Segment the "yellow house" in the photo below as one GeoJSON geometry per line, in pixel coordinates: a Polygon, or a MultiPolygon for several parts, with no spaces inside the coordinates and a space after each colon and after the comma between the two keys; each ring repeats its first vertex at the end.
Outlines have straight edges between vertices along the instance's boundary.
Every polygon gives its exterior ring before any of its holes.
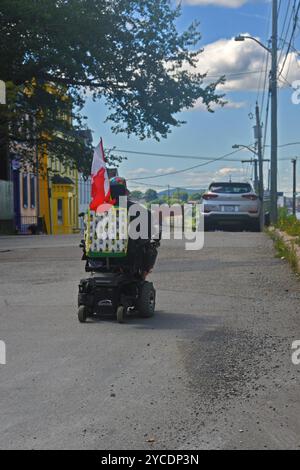
{"type": "MultiPolygon", "coordinates": [[[[38,211],[39,217],[43,219],[44,223],[44,231],[48,234],[58,235],[59,234],[71,234],[78,231],[78,210],[79,206],[78,195],[78,171],[70,166],[62,164],[58,159],[51,156],[47,150],[47,144],[39,149],[39,163],[38,174],[39,174],[37,187],[38,211]]],[[[61,94],[61,90],[49,83],[46,86],[47,92],[59,95],[62,100],[68,100],[68,96],[61,94]]],[[[63,119],[70,120],[72,118],[66,115],[63,119]]],[[[55,138],[55,136],[48,136],[48,139],[55,138]]]]}
{"type": "Polygon", "coordinates": [[[41,159],[41,163],[39,173],[39,214],[44,220],[46,233],[55,235],[64,234],[71,234],[78,231],[78,171],[62,164],[57,159],[49,157],[45,151],[41,159]]]}

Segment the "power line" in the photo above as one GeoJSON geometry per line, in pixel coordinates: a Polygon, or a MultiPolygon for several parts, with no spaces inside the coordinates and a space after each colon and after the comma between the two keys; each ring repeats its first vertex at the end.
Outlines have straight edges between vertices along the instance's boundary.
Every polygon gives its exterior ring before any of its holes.
{"type": "Polygon", "coordinates": [[[300,0],[296,9],[296,1],[294,1],[293,12],[295,12],[294,18],[294,22],[287,50],[285,58],[279,74],[279,76],[281,76],[285,67],[291,48],[296,30],[298,22],[300,7],[300,0]]]}
{"type": "Polygon", "coordinates": [[[150,184],[139,182],[140,181],[131,180],[130,183],[130,185],[137,186],[135,187],[142,186],[149,187],[151,184],[151,188],[163,188],[167,189],[168,187],[171,189],[196,189],[198,190],[199,188],[202,189],[200,185],[199,186],[196,184],[191,186],[189,185],[180,186],[178,185],[173,185],[167,184],[163,185],[148,183],[150,184]]]}
{"type": "MultiPolygon", "coordinates": [[[[181,159],[202,160],[208,162],[215,161],[215,158],[191,155],[175,154],[163,153],[147,152],[128,150],[123,149],[113,148],[112,151],[119,153],[125,153],[130,154],[134,156],[144,156],[161,157],[181,159]]],[[[297,142],[291,142],[277,146],[280,148],[291,146],[295,146],[300,145],[300,142],[296,141],[297,142]]],[[[224,156],[224,161],[236,162],[239,160],[233,159],[227,159],[224,156]]],[[[264,145],[264,148],[271,147],[268,145],[264,145]]],[[[251,146],[252,144],[248,145],[251,146]]]]}
{"type": "Polygon", "coordinates": [[[277,146],[280,148],[292,146],[300,145],[300,142],[293,142],[284,144],[277,146]]]}
{"type": "MultiPolygon", "coordinates": [[[[262,71],[259,79],[257,97],[256,102],[260,101],[259,100],[260,88],[263,72],[264,74],[264,80],[262,97],[261,104],[261,113],[263,113],[263,111],[265,96],[266,90],[268,86],[267,82],[268,74],[268,67],[270,55],[268,51],[266,51],[264,61],[265,65],[265,69],[263,70],[262,71]]],[[[270,35],[271,15],[271,10],[270,13],[267,17],[267,24],[266,33],[267,39],[270,35]]],[[[280,10],[281,4],[280,6],[279,4],[279,12],[280,10]]]]}
{"type": "MultiPolygon", "coordinates": [[[[285,29],[290,11],[291,3],[288,4],[286,10],[286,12],[283,24],[282,29],[280,36],[282,41],[283,41],[283,45],[286,43],[288,35],[292,20],[293,16],[293,12],[296,5],[296,0],[294,0],[294,4],[291,10],[291,13],[287,27],[286,31],[285,33],[285,29]]],[[[279,58],[279,62],[280,62],[283,55],[283,47],[282,47],[279,58]]]]}
{"type": "Polygon", "coordinates": [[[221,73],[218,75],[207,75],[205,78],[213,79],[218,78],[223,75],[227,78],[227,77],[231,78],[231,77],[248,75],[255,74],[260,74],[266,71],[263,69],[259,69],[261,70],[251,71],[239,72],[227,74],[228,73],[221,73]]]}
{"type": "MultiPolygon", "coordinates": [[[[213,161],[216,159],[214,158],[205,157],[199,156],[188,155],[168,154],[160,153],[142,152],[127,150],[118,149],[114,149],[115,152],[120,153],[126,153],[131,154],[137,156],[141,155],[142,156],[164,157],[168,158],[183,159],[199,160],[208,161],[213,161]]],[[[237,160],[232,159],[228,159],[225,161],[231,161],[233,162],[237,160]]]]}
{"type": "MultiPolygon", "coordinates": [[[[226,157],[237,153],[241,151],[243,149],[239,149],[234,151],[227,154],[223,155],[208,162],[203,163],[196,165],[195,166],[179,170],[166,173],[165,174],[155,175],[144,177],[138,178],[134,178],[135,181],[140,180],[152,179],[157,178],[173,175],[181,173],[195,169],[215,162],[222,160],[226,157]]],[[[130,181],[130,179],[127,180],[130,181]]]]}

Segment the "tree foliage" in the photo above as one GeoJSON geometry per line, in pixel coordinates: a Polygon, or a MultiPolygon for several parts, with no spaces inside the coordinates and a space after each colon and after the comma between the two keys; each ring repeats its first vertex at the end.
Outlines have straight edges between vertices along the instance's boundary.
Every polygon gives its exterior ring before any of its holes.
{"type": "Polygon", "coordinates": [[[197,73],[195,67],[200,51],[197,47],[200,37],[197,23],[193,23],[184,33],[178,33],[176,22],[180,14],[180,7],[173,9],[171,0],[0,0],[0,62],[1,78],[8,84],[9,94],[8,108],[1,110],[1,138],[5,140],[5,122],[9,122],[10,139],[16,143],[30,142],[38,136],[39,143],[47,143],[52,153],[62,160],[72,158],[77,161],[79,167],[84,168],[91,156],[91,148],[85,149],[78,131],[87,127],[81,113],[87,93],[108,106],[109,114],[107,118],[111,123],[113,132],[138,135],[141,139],[166,137],[172,128],[183,124],[176,114],[191,107],[201,98],[210,111],[213,103],[222,103],[222,98],[216,91],[217,84],[224,82],[223,78],[213,83],[204,82],[205,76],[197,73]],[[57,93],[49,91],[48,83],[56,87],[57,93]],[[32,94],[26,93],[28,87],[32,89],[32,94]],[[67,113],[70,119],[65,119],[67,113]]]}
{"type": "Polygon", "coordinates": [[[143,198],[144,196],[143,192],[138,190],[132,190],[134,191],[130,191],[130,197],[133,199],[139,200],[143,198]]]}
{"type": "Polygon", "coordinates": [[[150,202],[157,199],[158,197],[157,191],[154,190],[150,188],[146,190],[145,194],[145,198],[146,202],[150,202]]]}
{"type": "Polygon", "coordinates": [[[202,194],[204,194],[200,192],[198,193],[199,192],[190,194],[189,199],[191,201],[200,201],[202,198],[202,194]]]}

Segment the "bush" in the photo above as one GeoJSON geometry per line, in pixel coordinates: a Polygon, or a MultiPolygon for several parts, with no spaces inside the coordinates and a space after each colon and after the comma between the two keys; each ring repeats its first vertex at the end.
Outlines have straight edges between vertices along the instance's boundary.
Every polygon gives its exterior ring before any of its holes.
{"type": "Polygon", "coordinates": [[[277,226],[278,229],[287,233],[288,235],[298,237],[296,236],[300,236],[300,222],[297,218],[296,216],[289,214],[287,208],[280,208],[279,211],[279,216],[277,226]]]}

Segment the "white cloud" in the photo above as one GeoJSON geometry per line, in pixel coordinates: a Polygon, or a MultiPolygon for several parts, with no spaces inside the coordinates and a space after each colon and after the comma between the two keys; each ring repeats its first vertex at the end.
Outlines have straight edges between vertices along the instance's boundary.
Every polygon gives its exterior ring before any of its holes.
{"type": "Polygon", "coordinates": [[[225,7],[232,8],[238,8],[242,6],[248,2],[250,0],[184,0],[184,2],[183,3],[191,5],[201,5],[205,6],[210,5],[225,7]]]}
{"type": "Polygon", "coordinates": [[[131,170],[128,170],[127,173],[127,177],[130,178],[134,178],[143,175],[149,174],[150,172],[150,170],[142,167],[131,170]]]}
{"type": "Polygon", "coordinates": [[[216,172],[216,176],[224,177],[229,176],[235,176],[239,175],[243,173],[243,169],[241,168],[223,167],[225,168],[222,168],[216,172]]]}
{"type": "Polygon", "coordinates": [[[236,102],[228,100],[225,106],[227,108],[236,109],[240,109],[246,107],[247,103],[245,101],[241,102],[236,102]]]}
{"type": "Polygon", "coordinates": [[[170,168],[160,168],[155,171],[156,174],[161,175],[168,174],[168,173],[176,171],[176,168],[172,167],[168,167],[170,168]]]}
{"type": "Polygon", "coordinates": [[[291,83],[300,79],[300,57],[298,53],[292,52],[291,52],[287,58],[286,62],[284,57],[281,59],[279,64],[279,68],[278,68],[281,73],[281,86],[283,86],[285,82],[287,86],[287,84],[284,80],[285,77],[290,83],[291,83]]]}
{"type": "MultiPolygon", "coordinates": [[[[219,92],[255,91],[264,86],[264,82],[265,70],[269,71],[270,67],[270,63],[266,66],[266,56],[267,52],[255,42],[249,39],[242,42],[237,42],[233,39],[222,39],[204,46],[204,51],[200,54],[196,70],[201,73],[207,73],[207,80],[210,82],[225,74],[226,80],[225,85],[219,87],[219,92]]],[[[300,58],[295,52],[291,52],[285,64],[283,74],[289,82],[300,79],[300,58]]],[[[242,103],[229,102],[228,107],[243,107],[242,103]]],[[[285,55],[283,53],[279,63],[279,69],[280,71],[284,61],[285,55]]],[[[197,103],[196,108],[202,107],[197,103]]],[[[279,86],[283,86],[282,79],[279,86]]]]}
{"type": "Polygon", "coordinates": [[[224,167],[214,171],[203,171],[188,172],[181,175],[180,182],[180,187],[194,187],[195,189],[199,188],[206,188],[213,181],[223,179],[228,180],[231,176],[232,180],[241,181],[250,180],[246,176],[245,172],[245,168],[241,166],[240,168],[236,167],[224,167]]]}
{"type": "Polygon", "coordinates": [[[226,75],[226,84],[220,88],[225,91],[252,90],[257,89],[261,70],[265,67],[264,62],[265,62],[266,52],[253,41],[249,40],[242,42],[237,42],[233,39],[221,39],[213,43],[204,46],[204,51],[199,57],[197,68],[200,72],[207,72],[209,80],[214,80],[222,75],[226,75]]]}
{"type": "MultiPolygon", "coordinates": [[[[227,102],[225,106],[225,108],[230,109],[239,109],[244,108],[247,104],[245,101],[241,102],[237,102],[230,100],[225,97],[225,98],[227,102]]],[[[207,108],[205,104],[203,103],[202,99],[198,99],[196,103],[193,108],[192,108],[187,111],[203,111],[207,112],[207,108]]],[[[212,105],[211,107],[213,111],[214,110],[220,109],[221,105],[212,105]]]]}
{"type": "MultiPolygon", "coordinates": [[[[172,179],[172,186],[176,186],[177,183],[179,188],[192,187],[195,189],[206,189],[212,181],[223,180],[228,181],[230,177],[234,181],[249,181],[249,174],[247,178],[245,171],[245,167],[223,167],[214,171],[209,171],[205,170],[182,173],[179,178],[172,179]]],[[[166,183],[164,188],[164,182],[159,180],[153,182],[145,180],[141,186],[137,183],[128,182],[128,185],[131,190],[138,189],[143,192],[150,188],[156,189],[158,192],[168,187],[166,183]],[[163,186],[156,188],[155,184],[163,186]]]]}

